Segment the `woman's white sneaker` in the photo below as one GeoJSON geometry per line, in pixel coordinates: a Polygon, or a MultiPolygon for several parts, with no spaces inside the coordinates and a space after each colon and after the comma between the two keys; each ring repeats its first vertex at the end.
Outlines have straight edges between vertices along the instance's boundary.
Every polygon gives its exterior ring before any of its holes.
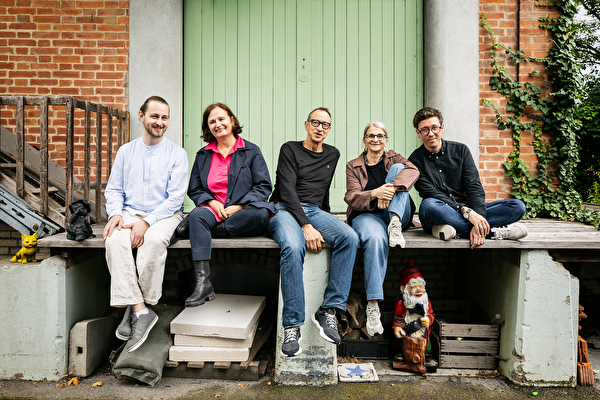
{"type": "Polygon", "coordinates": [[[370,336],[374,336],[376,334],[382,334],[384,330],[381,322],[381,318],[380,311],[378,305],[374,305],[367,303],[366,309],[367,319],[366,326],[367,332],[370,336]]]}

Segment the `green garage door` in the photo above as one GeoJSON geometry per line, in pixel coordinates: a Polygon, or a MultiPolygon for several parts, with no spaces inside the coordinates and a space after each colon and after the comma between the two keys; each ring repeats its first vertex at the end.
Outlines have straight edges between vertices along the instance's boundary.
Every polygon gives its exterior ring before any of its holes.
{"type": "MultiPolygon", "coordinates": [[[[412,117],[422,104],[422,0],[185,0],[184,12],[184,145],[192,163],[196,151],[206,144],[200,139],[202,111],[212,102],[223,102],[231,107],[243,126],[242,136],[259,145],[266,159],[273,181],[280,146],[286,141],[304,139],[306,135],[303,124],[309,111],[318,106],[327,106],[332,112],[332,129],[326,141],[340,149],[341,155],[331,193],[332,210],[338,212],[345,212],[345,162],[356,157],[362,150],[362,129],[371,121],[382,121],[392,133],[387,147],[407,156],[419,145],[411,123],[412,117]]],[[[192,205],[186,204],[188,212],[192,205]]]]}

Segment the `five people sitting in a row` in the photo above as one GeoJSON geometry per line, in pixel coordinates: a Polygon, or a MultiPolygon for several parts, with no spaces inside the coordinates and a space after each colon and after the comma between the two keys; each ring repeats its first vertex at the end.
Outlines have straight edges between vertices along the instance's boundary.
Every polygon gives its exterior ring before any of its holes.
{"type": "Polygon", "coordinates": [[[387,148],[388,130],[380,121],[368,124],[363,133],[364,152],[346,165],[347,190],[344,199],[348,205],[347,223],[330,213],[330,187],[340,155],[336,147],[323,143],[332,129],[331,112],[320,106],[309,113],[304,125],[307,134],[303,141],[291,141],[281,145],[273,192],[267,165],[258,146],[241,137],[242,127],[229,107],[221,103],[212,104],[203,112],[202,137],[208,144],[197,152],[188,185],[188,166],[186,151],[163,136],[169,121],[169,106],[162,97],[154,96],[146,100],[137,114],[144,127],[143,136],[124,145],[118,151],[105,192],[108,221],[104,230],[107,263],[111,276],[111,306],[127,308],[116,332],[116,337],[127,341],[126,350],[132,353],[143,344],[159,317],[146,305],[157,305],[161,293],[167,249],[176,227],[187,223],[196,279],[195,290],[185,302],[186,307],[199,306],[216,297],[209,276],[212,238],[269,235],[281,248],[280,267],[284,338],[281,352],[288,357],[300,354],[301,326],[305,321],[303,267],[306,250],[318,254],[326,241],[332,250],[328,279],[321,306],[310,317],[325,340],[338,344],[337,312],[345,312],[358,245],[363,248],[367,310],[367,330],[370,335],[381,334],[383,330],[378,303],[384,299],[383,284],[386,272],[389,247],[406,247],[402,232],[413,223],[414,204],[408,193],[414,185],[422,198],[419,219],[424,231],[444,240],[469,236],[472,248],[482,245],[486,239],[519,239],[527,235],[526,227],[516,223],[526,212],[522,201],[510,199],[487,203],[476,166],[466,145],[441,139],[444,129],[442,114],[438,110],[427,107],[418,111],[412,122],[423,144],[407,159],[387,148]],[[181,224],[185,190],[196,207],[181,224]]]}

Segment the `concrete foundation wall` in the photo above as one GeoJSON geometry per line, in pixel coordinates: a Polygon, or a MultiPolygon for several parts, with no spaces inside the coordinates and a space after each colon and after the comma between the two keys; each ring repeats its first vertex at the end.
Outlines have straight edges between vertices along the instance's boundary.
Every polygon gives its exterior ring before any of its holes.
{"type": "Polygon", "coordinates": [[[547,252],[548,251],[522,251],[519,256],[510,252],[477,252],[468,257],[462,279],[464,287],[473,301],[490,316],[499,313],[502,317],[500,321],[501,332],[499,356],[502,373],[515,383],[527,386],[575,386],[576,382],[578,308],[579,282],[560,263],[554,262],[547,252]]]}
{"type": "Polygon", "coordinates": [[[0,338],[0,379],[20,378],[33,380],[50,379],[57,379],[68,372],[68,360],[69,330],[79,320],[104,315],[108,306],[108,274],[102,258],[96,258],[82,261],[73,267],[66,268],[65,258],[55,256],[38,263],[22,264],[18,263],[0,266],[0,303],[2,307],[0,313],[0,338]]]}
{"type": "Polygon", "coordinates": [[[321,337],[318,329],[310,318],[323,302],[323,296],[327,284],[328,268],[331,255],[331,248],[326,248],[318,254],[307,252],[305,258],[303,276],[305,295],[305,323],[301,327],[301,343],[302,353],[294,357],[286,357],[280,352],[283,341],[283,334],[282,315],[283,303],[280,290],[278,305],[277,338],[275,357],[275,381],[282,384],[305,385],[329,385],[337,383],[337,347],[321,337]]]}

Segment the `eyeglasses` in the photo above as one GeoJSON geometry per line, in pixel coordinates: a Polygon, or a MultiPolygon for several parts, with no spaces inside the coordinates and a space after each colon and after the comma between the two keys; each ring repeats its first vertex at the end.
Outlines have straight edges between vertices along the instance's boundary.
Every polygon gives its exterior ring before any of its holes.
{"type": "Polygon", "coordinates": [[[365,135],[364,138],[371,142],[376,140],[379,141],[383,141],[387,139],[388,137],[387,135],[379,134],[377,135],[371,134],[367,135],[365,135]]]}
{"type": "Polygon", "coordinates": [[[328,130],[331,126],[331,123],[317,120],[318,119],[311,119],[307,121],[314,127],[317,128],[320,124],[324,130],[328,130]]]}
{"type": "Polygon", "coordinates": [[[431,133],[436,134],[440,132],[441,126],[435,125],[430,128],[428,128],[426,127],[416,131],[423,135],[428,135],[431,131],[431,133]]]}

